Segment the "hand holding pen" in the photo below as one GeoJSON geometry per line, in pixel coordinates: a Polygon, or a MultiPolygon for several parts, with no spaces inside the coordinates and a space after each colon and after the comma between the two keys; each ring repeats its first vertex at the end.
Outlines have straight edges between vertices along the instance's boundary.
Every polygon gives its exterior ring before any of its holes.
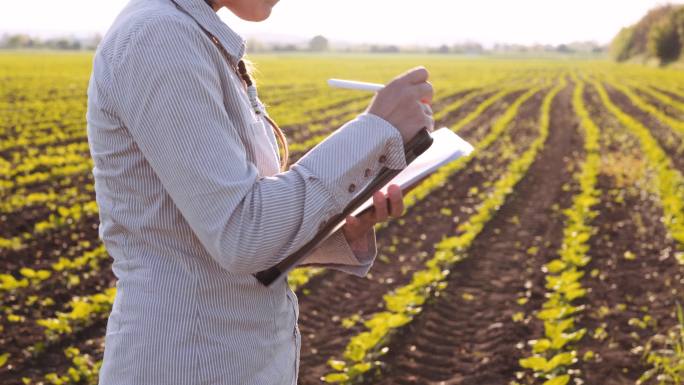
{"type": "MultiPolygon", "coordinates": [[[[370,91],[377,93],[366,111],[384,119],[394,126],[400,131],[404,143],[408,142],[421,128],[426,128],[431,132],[434,128],[434,122],[430,105],[433,95],[433,88],[427,80],[429,75],[426,69],[422,67],[417,67],[397,77],[387,85],[335,79],[329,79],[328,84],[334,87],[370,91]]],[[[348,214],[343,230],[345,237],[354,250],[368,251],[363,249],[367,244],[363,236],[377,223],[387,220],[389,216],[398,217],[402,215],[404,210],[403,194],[399,185],[389,185],[385,196],[380,190],[373,194],[373,209],[360,214],[357,218],[348,214]]]]}
{"type": "Polygon", "coordinates": [[[386,85],[331,79],[328,82],[330,86],[371,91],[377,92],[366,111],[382,118],[387,121],[399,130],[405,143],[415,136],[417,132],[424,128],[431,132],[434,128],[434,122],[430,106],[433,96],[433,86],[427,81],[430,73],[423,67],[416,67],[395,78],[386,85]]]}

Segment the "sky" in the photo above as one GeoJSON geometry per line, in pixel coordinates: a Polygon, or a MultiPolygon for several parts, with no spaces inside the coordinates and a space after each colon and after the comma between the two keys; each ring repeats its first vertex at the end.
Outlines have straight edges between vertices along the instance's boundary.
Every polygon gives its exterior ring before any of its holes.
{"type": "MultiPolygon", "coordinates": [[[[241,21],[225,8],[218,12],[221,19],[242,36],[287,41],[310,38],[320,33],[334,42],[394,44],[407,45],[413,44],[433,46],[474,41],[490,46],[495,43],[538,44],[558,44],[576,41],[593,41],[607,44],[622,27],[635,23],[650,9],[667,2],[660,0],[412,0],[280,0],[269,19],[259,23],[241,21]]],[[[98,32],[104,34],[117,14],[129,0],[38,0],[24,1],[0,0],[0,33],[27,33],[42,37],[71,35],[82,36],[98,32]]],[[[676,0],[669,3],[684,3],[676,0]]]]}

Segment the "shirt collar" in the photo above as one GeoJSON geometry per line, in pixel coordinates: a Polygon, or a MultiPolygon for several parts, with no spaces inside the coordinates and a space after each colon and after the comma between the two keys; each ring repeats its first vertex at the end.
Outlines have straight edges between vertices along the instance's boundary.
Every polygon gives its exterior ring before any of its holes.
{"type": "Polygon", "coordinates": [[[204,28],[216,37],[226,50],[234,62],[234,64],[241,60],[245,52],[245,40],[220,19],[215,11],[203,0],[173,0],[187,12],[204,28]]]}

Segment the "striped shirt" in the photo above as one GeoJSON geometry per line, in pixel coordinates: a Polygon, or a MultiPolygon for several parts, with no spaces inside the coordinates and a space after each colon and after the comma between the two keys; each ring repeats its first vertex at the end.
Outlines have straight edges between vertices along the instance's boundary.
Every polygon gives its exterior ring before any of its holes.
{"type": "MultiPolygon", "coordinates": [[[[284,276],[269,287],[262,286],[251,274],[272,266],[310,240],[328,219],[340,213],[358,191],[362,190],[384,166],[398,170],[406,166],[401,135],[395,127],[375,115],[364,112],[335,131],[285,171],[280,173],[277,142],[271,128],[251,107],[244,85],[233,69],[244,53],[244,40],[229,28],[203,0],[176,0],[181,10],[169,0],[131,0],[114,21],[95,53],[88,91],[87,128],[100,219],[99,234],[113,260],[117,292],[106,328],[104,362],[100,374],[100,384],[234,384],[295,385],[299,363],[298,303],[284,276]],[[199,26],[215,35],[229,54],[228,61],[199,26]]],[[[376,256],[375,231],[368,231],[366,250],[351,247],[339,230],[302,263],[323,265],[364,277],[376,256]]]]}

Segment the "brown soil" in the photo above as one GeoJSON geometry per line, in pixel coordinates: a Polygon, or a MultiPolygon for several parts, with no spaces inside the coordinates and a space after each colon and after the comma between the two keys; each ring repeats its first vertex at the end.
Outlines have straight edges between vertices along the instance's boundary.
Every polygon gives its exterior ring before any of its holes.
{"type": "Polygon", "coordinates": [[[650,104],[656,107],[663,113],[668,116],[672,118],[681,120],[684,116],[684,115],[680,113],[678,109],[671,105],[664,103],[648,94],[644,93],[636,89],[632,90],[645,101],[650,104]]]}
{"type": "MultiPolygon", "coordinates": [[[[506,141],[502,138],[464,171],[455,174],[442,189],[437,190],[405,213],[403,225],[394,220],[377,236],[379,255],[390,246],[392,239],[399,239],[403,241],[398,247],[397,256],[392,256],[393,261],[389,263],[376,262],[367,278],[360,278],[333,271],[329,271],[314,279],[305,289],[312,294],[300,297],[300,328],[302,332],[302,341],[300,379],[300,384],[319,384],[321,376],[329,370],[325,361],[332,356],[340,356],[348,339],[361,330],[361,324],[346,330],[338,321],[355,314],[365,317],[381,309],[383,295],[392,289],[408,283],[411,273],[422,266],[426,257],[433,256],[433,246],[446,234],[454,233],[456,226],[471,214],[482,198],[469,196],[468,190],[475,186],[482,189],[485,181],[494,181],[506,167],[496,148],[506,141]],[[454,214],[445,216],[439,212],[441,208],[450,208],[454,214]],[[407,228],[424,230],[406,237],[407,228]],[[329,303],[337,303],[333,309],[329,303]]],[[[517,154],[522,153],[536,136],[536,123],[543,94],[539,93],[524,104],[507,137],[515,138],[517,154]]]]}
{"type": "Polygon", "coordinates": [[[684,143],[681,136],[675,134],[673,129],[663,124],[647,112],[638,108],[623,94],[608,85],[604,85],[612,101],[622,110],[636,119],[644,125],[649,128],[651,133],[666,152],[672,160],[674,165],[680,172],[684,173],[684,143]]]}
{"type": "MultiPolygon", "coordinates": [[[[647,186],[620,186],[612,175],[600,174],[598,186],[602,194],[600,204],[595,208],[600,212],[593,224],[598,230],[590,241],[590,254],[592,260],[585,270],[595,274],[587,274],[582,283],[590,290],[585,300],[586,309],[580,317],[578,327],[588,328],[587,336],[580,342],[580,356],[589,351],[596,353],[598,358],[587,362],[580,360],[578,367],[585,383],[611,385],[633,384],[646,369],[639,351],[634,349],[644,345],[648,338],[657,332],[663,332],[675,323],[674,313],[675,299],[681,295],[684,286],[680,281],[683,270],[673,258],[674,243],[666,238],[666,231],[660,221],[662,212],[657,203],[657,199],[642,189],[647,186]],[[643,329],[628,324],[631,318],[642,318],[646,314],[657,320],[657,328],[649,327],[643,329]],[[632,261],[624,257],[627,250],[636,256],[632,261]],[[605,329],[605,334],[599,332],[601,327],[605,329]]],[[[602,154],[632,155],[642,158],[637,140],[630,136],[618,143],[613,139],[625,136],[625,131],[603,112],[598,113],[595,107],[601,105],[594,90],[588,90],[585,97],[594,118],[603,130],[602,154]]]]}
{"type": "Polygon", "coordinates": [[[581,139],[570,105],[571,87],[567,87],[554,101],[552,108],[551,131],[545,147],[515,191],[477,238],[468,253],[469,257],[452,269],[446,290],[424,309],[422,314],[392,340],[387,355],[381,359],[385,366],[379,379],[367,379],[367,384],[425,384],[429,383],[507,385],[514,377],[522,351],[515,346],[542,332],[532,324],[512,322],[511,317],[517,311],[528,313],[538,308],[543,300],[541,289],[544,277],[540,267],[547,260],[552,258],[561,241],[563,221],[560,211],[552,209],[555,203],[564,208],[569,204],[570,192],[562,190],[564,185],[573,181],[569,168],[581,147],[581,139]],[[526,287],[534,288],[529,302],[521,308],[515,301],[525,294],[526,287]],[[529,247],[539,247],[538,252],[528,256],[529,247]],[[467,300],[462,296],[467,293],[473,295],[474,300],[467,300]]]}
{"type": "Polygon", "coordinates": [[[677,94],[657,87],[653,87],[653,88],[661,93],[665,94],[673,99],[674,99],[680,102],[684,102],[684,95],[677,94]]]}
{"type": "MultiPolygon", "coordinates": [[[[69,226],[58,227],[37,235],[31,239],[23,242],[27,245],[22,249],[17,251],[11,250],[0,250],[0,262],[5,272],[16,272],[22,267],[43,268],[56,260],[46,257],[59,253],[63,253],[74,247],[82,240],[90,240],[97,243],[98,236],[97,232],[99,221],[97,214],[94,215],[84,216],[80,221],[69,226]]],[[[12,226],[16,229],[14,234],[19,234],[25,231],[33,234],[34,222],[22,222],[15,217],[12,222],[8,221],[8,226],[12,226]]],[[[6,236],[7,232],[2,235],[6,236]]]]}

